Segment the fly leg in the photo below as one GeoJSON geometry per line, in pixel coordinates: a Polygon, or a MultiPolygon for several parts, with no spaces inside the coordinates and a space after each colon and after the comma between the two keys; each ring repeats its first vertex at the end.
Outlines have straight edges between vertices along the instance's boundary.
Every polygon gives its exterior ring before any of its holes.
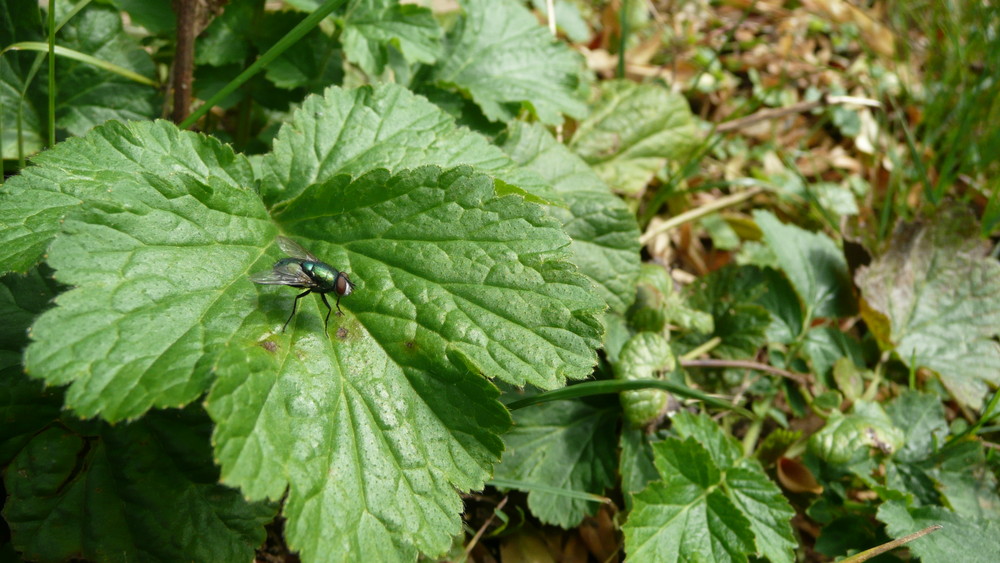
{"type": "MultiPolygon", "coordinates": [[[[325,293],[320,293],[321,299],[328,309],[328,314],[326,315],[324,329],[326,336],[328,336],[328,323],[331,312],[332,314],[332,309],[330,305],[327,300],[325,293]]],[[[339,312],[339,306],[338,309],[339,312]]]]}
{"type": "Polygon", "coordinates": [[[311,293],[312,289],[308,289],[297,296],[293,302],[293,308],[291,313],[282,328],[282,332],[284,332],[287,326],[287,325],[294,316],[296,309],[298,300],[303,297],[311,293]]]}
{"type": "Polygon", "coordinates": [[[339,293],[337,296],[336,302],[337,314],[339,316],[343,316],[343,314],[340,308],[339,303],[341,296],[339,293]]]}

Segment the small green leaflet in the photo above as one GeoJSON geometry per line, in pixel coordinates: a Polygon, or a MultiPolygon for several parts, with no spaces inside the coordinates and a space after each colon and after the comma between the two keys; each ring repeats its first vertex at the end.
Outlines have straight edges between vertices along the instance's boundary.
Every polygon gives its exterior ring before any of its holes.
{"type": "Polygon", "coordinates": [[[795,542],[790,523],[794,512],[780,491],[755,460],[741,458],[739,445],[707,416],[681,412],[672,420],[678,437],[652,444],[654,461],[660,477],[633,497],[634,508],[623,528],[626,553],[631,561],[671,562],[704,559],[715,561],[747,561],[748,555],[755,553],[774,562],[792,562],[795,542]]]}

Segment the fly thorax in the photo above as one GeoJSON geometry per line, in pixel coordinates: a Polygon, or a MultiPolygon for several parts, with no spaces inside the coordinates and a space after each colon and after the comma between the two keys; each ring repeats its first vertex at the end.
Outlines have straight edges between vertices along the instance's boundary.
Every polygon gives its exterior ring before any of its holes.
{"type": "Polygon", "coordinates": [[[320,285],[326,288],[332,288],[335,283],[339,272],[327,264],[321,262],[305,261],[302,266],[303,270],[320,285]]]}

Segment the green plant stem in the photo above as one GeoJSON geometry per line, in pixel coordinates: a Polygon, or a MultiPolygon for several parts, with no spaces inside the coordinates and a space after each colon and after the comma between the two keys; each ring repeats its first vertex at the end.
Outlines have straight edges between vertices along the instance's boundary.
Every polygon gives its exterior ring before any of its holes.
{"type": "Polygon", "coordinates": [[[625,70],[626,66],[625,57],[627,38],[629,31],[629,0],[622,0],[620,11],[620,40],[616,76],[620,79],[625,77],[625,70]]]}
{"type": "Polygon", "coordinates": [[[56,94],[55,71],[55,36],[56,32],[55,23],[55,0],[49,0],[47,17],[48,29],[48,132],[48,147],[55,146],[55,98],[56,94]]]}
{"type": "Polygon", "coordinates": [[[888,359],[887,354],[883,354],[881,360],[875,367],[873,371],[874,377],[862,395],[862,400],[871,401],[878,393],[880,384],[883,378],[884,363],[888,359]]]}
{"type": "Polygon", "coordinates": [[[775,396],[771,395],[766,397],[763,403],[761,403],[761,408],[758,412],[764,413],[760,417],[753,419],[742,440],[743,453],[745,457],[750,457],[754,450],[760,435],[762,431],[763,425],[767,418],[766,414],[770,408],[775,396]]]}
{"type": "Polygon", "coordinates": [[[187,129],[195,123],[213,107],[242,85],[253,76],[262,70],[285,51],[314,28],[328,15],[338,8],[346,0],[328,0],[297,25],[283,37],[279,41],[239,75],[206,101],[178,125],[182,129],[187,129]]]}
{"type": "Polygon", "coordinates": [[[698,400],[715,407],[736,412],[750,419],[757,418],[754,414],[744,408],[731,404],[724,400],[676,383],[664,380],[604,380],[585,382],[546,392],[512,402],[506,405],[509,410],[514,410],[550,401],[574,399],[589,396],[608,394],[616,394],[626,391],[651,388],[665,390],[680,396],[698,400]]]}

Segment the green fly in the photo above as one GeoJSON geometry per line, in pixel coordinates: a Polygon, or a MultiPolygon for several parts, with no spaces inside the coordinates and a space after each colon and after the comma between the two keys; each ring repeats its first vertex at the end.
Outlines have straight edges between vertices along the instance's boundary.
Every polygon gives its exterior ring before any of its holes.
{"type": "Polygon", "coordinates": [[[328,310],[323,331],[328,335],[327,326],[332,309],[326,298],[327,293],[335,293],[338,316],[342,315],[339,303],[341,297],[352,293],[354,286],[347,274],[336,269],[322,261],[289,238],[278,235],[277,244],[290,257],[282,259],[275,263],[270,271],[256,273],[250,276],[252,282],[265,285],[283,285],[307,289],[294,299],[292,311],[282,328],[283,332],[294,315],[298,300],[311,293],[318,293],[328,310]]]}

